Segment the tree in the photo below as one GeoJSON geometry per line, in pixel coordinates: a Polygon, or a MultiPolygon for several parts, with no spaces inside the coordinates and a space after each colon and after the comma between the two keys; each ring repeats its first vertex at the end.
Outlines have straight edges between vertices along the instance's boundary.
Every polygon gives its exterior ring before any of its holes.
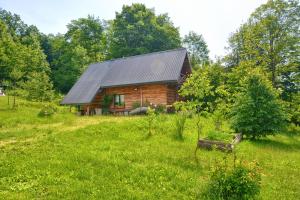
{"type": "Polygon", "coordinates": [[[205,65],[209,63],[209,51],[206,43],[204,40],[202,35],[198,35],[198,34],[192,31],[187,34],[189,35],[184,36],[183,41],[183,46],[187,48],[192,67],[195,68],[205,65]]]}
{"type": "Polygon", "coordinates": [[[213,112],[218,106],[218,104],[227,103],[226,101],[228,94],[225,87],[225,74],[224,67],[219,63],[212,63],[212,64],[198,68],[190,75],[180,88],[179,93],[187,102],[183,104],[189,105],[190,109],[195,109],[195,107],[197,111],[202,111],[213,112]]]}
{"type": "Polygon", "coordinates": [[[146,53],[171,49],[180,47],[180,38],[178,28],[174,27],[174,26],[167,14],[160,15],[156,16],[154,10],[146,8],[144,4],[133,4],[130,6],[123,6],[121,13],[116,12],[116,17],[113,21],[109,32],[110,38],[110,53],[109,58],[116,58],[146,53]]]}
{"type": "Polygon", "coordinates": [[[67,93],[82,73],[88,64],[95,62],[103,61],[105,58],[107,53],[106,42],[106,36],[104,33],[104,26],[99,19],[89,15],[87,18],[80,18],[76,20],[72,20],[67,26],[69,31],[64,35],[60,34],[54,35],[42,35],[41,39],[43,48],[50,66],[52,73],[51,79],[54,83],[54,87],[58,92],[67,93]]]}
{"type": "MultiPolygon", "coordinates": [[[[41,48],[38,36],[30,33],[29,35],[21,35],[11,32],[18,30],[18,29],[9,28],[2,20],[4,10],[1,10],[0,13],[0,53],[0,80],[1,82],[5,81],[10,83],[9,91],[14,97],[14,105],[15,103],[15,96],[20,96],[24,95],[24,85],[23,83],[31,79],[32,79],[32,75],[36,73],[40,74],[45,78],[43,83],[50,78],[45,77],[49,75],[50,71],[49,66],[46,60],[46,57],[41,48]]],[[[13,15],[5,13],[8,15],[4,15],[8,18],[13,15]]],[[[19,22],[23,22],[18,20],[15,22],[19,22]]],[[[26,28],[25,32],[29,30],[26,28]]],[[[50,82],[46,84],[51,84],[50,82]]]]}
{"type": "Polygon", "coordinates": [[[252,14],[247,23],[243,24],[236,33],[231,36],[229,40],[229,53],[226,57],[226,62],[229,67],[235,67],[244,63],[245,62],[256,68],[263,68],[268,74],[269,79],[271,80],[274,87],[283,89],[283,98],[287,99],[288,96],[291,95],[299,90],[299,82],[300,70],[299,72],[300,61],[299,57],[300,53],[300,6],[299,1],[295,0],[286,1],[282,0],[270,0],[258,8],[252,14]]]}
{"type": "Polygon", "coordinates": [[[78,45],[79,46],[73,46],[72,44],[68,44],[64,42],[63,41],[63,46],[59,47],[60,56],[53,60],[52,65],[53,63],[53,79],[54,85],[58,91],[62,92],[63,93],[67,93],[82,73],[87,65],[89,64],[89,57],[88,57],[86,49],[78,45]]]}
{"type": "Polygon", "coordinates": [[[278,99],[278,95],[276,91],[272,86],[270,81],[266,79],[264,75],[261,74],[261,72],[254,71],[249,77],[245,79],[244,87],[244,91],[240,94],[237,101],[232,109],[232,125],[235,130],[250,138],[254,139],[271,134],[273,134],[277,132],[283,127],[286,120],[286,116],[278,99]]]}
{"type": "Polygon", "coordinates": [[[22,88],[25,89],[26,93],[26,97],[28,100],[44,102],[45,101],[50,101],[53,99],[53,95],[54,93],[52,89],[53,86],[49,79],[49,76],[45,73],[40,73],[34,72],[33,74],[32,72],[30,79],[23,83],[23,84],[22,88]]]}
{"type": "Polygon", "coordinates": [[[212,102],[210,101],[210,97],[212,94],[212,90],[213,86],[211,86],[208,76],[208,72],[207,71],[203,71],[200,69],[194,71],[194,73],[189,76],[181,87],[179,91],[179,95],[185,98],[186,102],[182,102],[188,110],[197,110],[198,112],[205,111],[210,111],[212,108],[212,102]]]}
{"type": "Polygon", "coordinates": [[[102,61],[105,57],[106,50],[105,45],[104,29],[102,23],[99,18],[95,18],[94,16],[88,15],[88,17],[86,18],[80,18],[76,20],[72,20],[67,26],[68,30],[66,34],[65,35],[66,41],[73,44],[74,45],[79,45],[87,51],[87,54],[90,59],[90,62],[97,62],[102,61]]]}
{"type": "Polygon", "coordinates": [[[7,28],[7,26],[3,23],[1,19],[0,20],[0,76],[1,74],[0,79],[1,82],[5,82],[9,85],[7,85],[8,96],[10,93],[13,97],[13,107],[15,107],[16,103],[17,88],[20,85],[21,79],[24,74],[23,72],[26,65],[25,64],[25,60],[24,62],[23,57],[25,52],[24,49],[22,45],[14,41],[7,28]]]}

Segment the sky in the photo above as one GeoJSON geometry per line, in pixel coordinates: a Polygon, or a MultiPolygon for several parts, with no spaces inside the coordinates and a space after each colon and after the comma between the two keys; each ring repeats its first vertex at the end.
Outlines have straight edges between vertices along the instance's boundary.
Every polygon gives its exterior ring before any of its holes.
{"type": "Polygon", "coordinates": [[[246,22],[248,18],[253,11],[268,0],[138,0],[50,0],[0,0],[0,7],[7,10],[20,15],[23,21],[27,24],[32,24],[37,26],[42,33],[65,33],[67,29],[66,26],[70,21],[81,17],[85,17],[89,14],[100,17],[100,19],[109,20],[115,18],[115,12],[120,12],[123,4],[130,5],[137,2],[145,4],[149,8],[154,8],[157,14],[167,13],[176,27],[179,27],[181,36],[185,35],[190,31],[194,31],[199,34],[202,34],[208,45],[211,59],[213,59],[217,56],[224,56],[226,52],[225,48],[228,38],[242,23],[246,22]]]}

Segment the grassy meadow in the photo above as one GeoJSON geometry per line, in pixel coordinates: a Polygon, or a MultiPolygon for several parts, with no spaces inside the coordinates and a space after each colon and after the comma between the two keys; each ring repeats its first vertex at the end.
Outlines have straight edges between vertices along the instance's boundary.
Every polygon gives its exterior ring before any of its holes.
{"type": "MultiPolygon", "coordinates": [[[[187,121],[183,141],[177,140],[174,136],[174,115],[159,115],[156,123],[153,136],[148,137],[145,117],[141,116],[130,117],[126,116],[92,116],[78,117],[67,108],[60,108],[59,112],[50,118],[37,117],[41,106],[37,103],[31,103],[24,101],[19,101],[18,109],[12,111],[7,104],[7,97],[0,97],[0,199],[197,199],[208,181],[211,166],[215,165],[215,160],[224,157],[224,152],[199,150],[197,154],[198,162],[195,161],[194,152],[196,145],[196,133],[195,120],[190,117],[187,121]]],[[[258,160],[262,169],[262,187],[260,199],[300,199],[300,138],[299,129],[294,128],[279,135],[266,138],[259,141],[244,141],[239,144],[236,149],[238,157],[247,161],[258,160]]],[[[214,130],[212,119],[203,119],[205,125],[204,134],[214,130]]],[[[224,124],[225,132],[231,132],[228,124],[224,124]]]]}

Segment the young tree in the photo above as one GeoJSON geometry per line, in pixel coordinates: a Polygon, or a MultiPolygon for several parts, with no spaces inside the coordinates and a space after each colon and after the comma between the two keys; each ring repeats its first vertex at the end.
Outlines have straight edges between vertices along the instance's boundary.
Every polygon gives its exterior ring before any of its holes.
{"type": "Polygon", "coordinates": [[[49,79],[49,76],[45,73],[40,73],[34,72],[36,73],[32,73],[30,77],[27,81],[23,83],[23,89],[25,89],[26,93],[26,97],[28,100],[44,102],[42,101],[50,101],[53,99],[53,95],[54,93],[52,89],[52,84],[49,79]]]}
{"type": "Polygon", "coordinates": [[[173,24],[167,14],[160,15],[156,16],[154,10],[146,8],[145,5],[136,3],[129,6],[123,6],[121,13],[116,12],[116,18],[113,20],[110,31],[110,58],[117,58],[121,57],[141,54],[151,52],[171,49],[175,48],[180,47],[180,37],[178,29],[173,24]]]}
{"type": "Polygon", "coordinates": [[[183,46],[187,48],[192,67],[196,69],[197,67],[205,65],[209,63],[209,51],[206,43],[204,40],[202,35],[200,33],[200,35],[192,31],[191,31],[187,34],[189,35],[185,35],[182,42],[183,42],[183,46]]]}
{"type": "Polygon", "coordinates": [[[181,87],[179,91],[179,96],[184,97],[186,101],[184,102],[185,106],[189,110],[197,110],[197,112],[206,111],[210,111],[212,108],[211,95],[214,95],[213,94],[212,90],[213,86],[211,86],[208,76],[208,72],[207,71],[203,71],[200,69],[194,71],[194,73],[189,76],[181,87]]]}
{"type": "Polygon", "coordinates": [[[208,66],[202,67],[194,71],[192,75],[184,82],[179,91],[180,96],[184,97],[188,101],[184,104],[190,104],[190,108],[191,107],[197,108],[198,111],[202,111],[213,112],[216,108],[218,104],[222,102],[226,102],[226,99],[228,95],[225,86],[225,74],[224,69],[219,63],[215,63],[208,66]]]}
{"type": "Polygon", "coordinates": [[[266,79],[264,75],[256,71],[249,76],[249,77],[245,79],[244,90],[239,96],[237,101],[232,109],[232,125],[235,130],[252,139],[256,139],[270,134],[273,134],[281,130],[285,123],[286,117],[284,112],[278,99],[277,100],[278,95],[273,87],[272,88],[271,82],[266,79]]]}

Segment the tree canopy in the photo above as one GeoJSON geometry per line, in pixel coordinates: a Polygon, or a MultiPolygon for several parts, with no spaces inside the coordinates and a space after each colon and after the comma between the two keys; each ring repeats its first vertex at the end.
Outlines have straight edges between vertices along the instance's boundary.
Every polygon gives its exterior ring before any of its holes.
{"type": "Polygon", "coordinates": [[[146,53],[164,50],[173,49],[181,46],[180,37],[178,29],[173,24],[167,14],[155,15],[154,9],[150,9],[146,8],[144,4],[132,4],[131,6],[123,5],[122,11],[116,13],[116,18],[112,21],[110,29],[110,41],[109,58],[117,58],[146,53]]]}
{"type": "Polygon", "coordinates": [[[198,68],[196,67],[202,66],[209,63],[209,52],[208,47],[202,35],[200,35],[192,31],[190,31],[187,36],[186,34],[183,39],[183,46],[186,47],[189,53],[189,56],[191,64],[193,68],[198,68]]]}

